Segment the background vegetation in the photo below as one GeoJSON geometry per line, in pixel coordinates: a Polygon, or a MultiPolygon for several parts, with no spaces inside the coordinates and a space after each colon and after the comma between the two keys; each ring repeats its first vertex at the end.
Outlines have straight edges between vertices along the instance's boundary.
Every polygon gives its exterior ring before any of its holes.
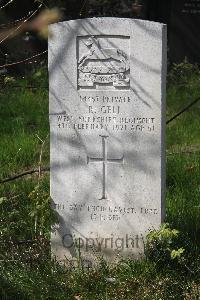
{"type": "MultiPolygon", "coordinates": [[[[46,42],[40,37],[45,35],[43,29],[49,21],[49,14],[46,21],[41,24],[38,20],[43,20],[38,10],[36,16],[40,16],[35,23],[28,23],[29,27],[23,28],[20,34],[0,45],[0,86],[0,120],[1,128],[0,153],[0,299],[64,299],[109,300],[172,299],[200,299],[200,257],[199,253],[200,231],[200,137],[199,133],[200,123],[200,100],[167,125],[167,177],[166,216],[165,223],[160,230],[149,235],[146,247],[146,257],[141,261],[125,260],[114,266],[108,265],[102,260],[99,268],[89,270],[84,268],[81,263],[76,269],[71,268],[67,269],[55,262],[51,261],[50,246],[50,226],[57,221],[50,207],[51,201],[49,193],[49,131],[48,108],[48,79],[46,59],[42,56],[31,59],[22,63],[4,67],[2,65],[21,60],[46,49],[46,42]],[[16,178],[17,174],[25,175],[16,178]]],[[[133,16],[132,1],[104,0],[77,1],[73,0],[63,1],[32,1],[20,0],[20,6],[14,1],[0,12],[2,24],[0,31],[1,39],[6,30],[16,25],[15,21],[28,16],[31,11],[37,10],[40,4],[53,8],[56,4],[67,19],[89,16],[133,16]]],[[[168,75],[167,98],[167,121],[200,96],[200,72],[198,66],[189,64],[186,59],[182,64],[172,66],[168,75]]]]}
{"type": "MultiPolygon", "coordinates": [[[[49,183],[49,172],[37,172],[0,185],[0,205],[1,215],[0,230],[1,234],[0,249],[0,279],[1,283],[0,294],[3,299],[132,299],[198,299],[200,286],[199,280],[200,258],[199,254],[200,218],[200,209],[199,205],[200,193],[200,138],[199,134],[200,122],[199,115],[200,103],[198,103],[167,125],[167,186],[166,209],[166,225],[158,232],[154,232],[150,235],[145,259],[141,261],[126,260],[115,266],[108,266],[103,260],[98,269],[88,270],[81,268],[67,270],[58,264],[50,261],[50,226],[56,219],[50,208],[49,183]]],[[[0,158],[1,169],[0,180],[8,178],[27,170],[40,169],[49,166],[48,82],[46,68],[42,67],[24,78],[4,77],[4,87],[1,91],[0,110],[1,123],[0,158]]],[[[197,67],[190,65],[187,61],[180,65],[175,64],[168,76],[167,103],[167,120],[200,95],[200,73],[197,67]]]]}

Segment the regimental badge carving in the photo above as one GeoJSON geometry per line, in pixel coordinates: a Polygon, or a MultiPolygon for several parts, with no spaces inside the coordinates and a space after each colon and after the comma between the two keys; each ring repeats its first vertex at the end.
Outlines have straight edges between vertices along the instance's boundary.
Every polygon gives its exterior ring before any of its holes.
{"type": "Polygon", "coordinates": [[[102,87],[108,89],[130,89],[130,54],[129,37],[113,36],[89,36],[85,37],[78,37],[77,42],[77,61],[78,89],[98,89],[102,87]]]}

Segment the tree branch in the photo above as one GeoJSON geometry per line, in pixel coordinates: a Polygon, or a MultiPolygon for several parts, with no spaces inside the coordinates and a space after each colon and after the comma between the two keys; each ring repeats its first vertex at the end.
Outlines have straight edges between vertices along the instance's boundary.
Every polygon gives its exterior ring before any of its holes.
{"type": "Polygon", "coordinates": [[[13,2],[15,1],[13,0],[9,0],[8,2],[0,7],[0,10],[6,7],[13,2]]]}
{"type": "MultiPolygon", "coordinates": [[[[50,171],[50,167],[45,167],[43,168],[39,168],[26,171],[19,174],[17,174],[11,177],[0,180],[0,184],[1,184],[16,180],[17,179],[23,177],[27,175],[31,175],[35,173],[45,172],[49,172],[50,171]]],[[[181,155],[182,155],[189,154],[187,155],[195,154],[199,154],[200,152],[200,150],[196,150],[198,151],[187,151],[173,152],[167,153],[166,156],[181,155]]]]}
{"type": "Polygon", "coordinates": [[[0,69],[3,68],[9,67],[12,66],[19,64],[24,63],[30,60],[36,58],[34,57],[38,57],[48,52],[47,50],[46,50],[42,52],[32,56],[23,60],[7,64],[2,65],[1,64],[0,69]]]}
{"type": "Polygon", "coordinates": [[[200,100],[200,97],[197,98],[184,108],[178,113],[175,115],[170,119],[165,123],[168,124],[178,117],[179,116],[186,111],[200,100]]]}
{"type": "Polygon", "coordinates": [[[28,170],[19,174],[13,176],[5,179],[0,180],[0,184],[1,184],[15,180],[24,176],[29,175],[36,173],[39,173],[41,171],[44,172],[48,172],[50,171],[50,167],[43,167],[45,168],[41,168],[41,170],[37,169],[39,168],[36,169],[28,170]]]}
{"type": "Polygon", "coordinates": [[[1,38],[0,44],[2,43],[11,36],[15,36],[17,34],[27,30],[27,28],[26,24],[29,20],[30,19],[35,15],[36,15],[36,14],[42,6],[42,4],[40,4],[38,8],[25,19],[20,23],[20,25],[2,32],[0,36],[1,38]]]}
{"type": "Polygon", "coordinates": [[[13,37],[21,33],[29,31],[35,31],[45,38],[49,37],[48,36],[48,25],[52,23],[57,22],[61,19],[62,15],[58,9],[48,9],[42,10],[40,14],[37,15],[38,12],[43,5],[43,3],[41,3],[35,11],[31,12],[28,15],[25,19],[23,17],[21,22],[18,22],[19,24],[15,26],[5,30],[1,30],[0,33],[0,44],[2,43],[9,38],[13,37]],[[32,19],[33,15],[34,16],[36,17],[32,19]]]}

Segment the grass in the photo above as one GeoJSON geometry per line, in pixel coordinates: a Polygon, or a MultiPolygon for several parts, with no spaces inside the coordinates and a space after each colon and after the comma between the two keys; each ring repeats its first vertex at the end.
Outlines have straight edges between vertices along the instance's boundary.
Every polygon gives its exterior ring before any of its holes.
{"type": "MultiPolygon", "coordinates": [[[[13,173],[19,172],[21,170],[27,169],[37,165],[38,164],[41,142],[38,137],[39,137],[43,140],[47,135],[49,130],[48,117],[48,91],[40,88],[36,89],[28,89],[22,88],[18,89],[10,87],[9,87],[1,91],[0,114],[2,131],[0,143],[0,147],[1,151],[0,155],[1,167],[1,176],[5,177],[13,173]]],[[[43,157],[43,162],[48,163],[49,158],[48,151],[45,151],[43,157]]],[[[18,83],[22,85],[27,83],[18,83]]]]}
{"type": "MultiPolygon", "coordinates": [[[[0,225],[1,239],[10,243],[1,244],[0,259],[0,299],[65,299],[108,300],[120,299],[134,300],[147,299],[151,300],[166,299],[175,299],[180,300],[199,299],[200,295],[199,271],[200,259],[198,251],[200,237],[200,136],[199,132],[200,124],[200,103],[198,103],[167,126],[167,184],[166,207],[166,221],[172,227],[181,231],[176,243],[177,248],[183,247],[185,251],[184,258],[171,260],[167,249],[160,249],[158,253],[153,252],[153,256],[147,257],[141,261],[126,260],[115,266],[108,266],[103,260],[98,269],[88,270],[80,268],[73,270],[64,268],[56,263],[50,261],[50,250],[48,242],[50,234],[50,225],[55,219],[49,208],[50,204],[49,191],[49,174],[45,172],[38,182],[38,174],[29,176],[7,183],[0,185],[0,201],[1,221],[0,225]],[[23,240],[35,240],[35,244],[13,246],[10,241],[23,240]]],[[[47,137],[43,150],[42,166],[49,166],[49,157],[48,90],[44,88],[48,79],[43,71],[36,71],[34,75],[7,84],[5,88],[1,90],[0,111],[1,128],[0,151],[1,179],[8,177],[26,170],[37,168],[39,164],[42,141],[47,137]],[[31,85],[38,86],[37,90],[24,88],[31,85]],[[15,84],[22,88],[14,88],[15,84]]],[[[167,120],[171,117],[194,99],[200,95],[200,75],[196,70],[181,77],[171,73],[177,80],[176,84],[169,82],[167,93],[167,120]]]]}

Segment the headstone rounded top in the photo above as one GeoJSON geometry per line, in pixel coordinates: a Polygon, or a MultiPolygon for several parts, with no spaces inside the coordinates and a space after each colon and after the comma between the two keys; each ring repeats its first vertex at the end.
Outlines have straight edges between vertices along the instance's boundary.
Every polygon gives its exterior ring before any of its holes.
{"type": "Polygon", "coordinates": [[[95,22],[99,23],[116,22],[120,22],[124,23],[125,22],[129,23],[142,24],[151,24],[155,26],[167,26],[166,24],[158,22],[146,20],[140,19],[129,18],[113,17],[94,17],[90,18],[76,19],[71,20],[63,21],[55,23],[49,25],[50,28],[53,27],[58,24],[63,25],[67,24],[80,23],[85,23],[90,22],[94,23],[95,22]]]}
{"type": "Polygon", "coordinates": [[[159,227],[164,216],[163,204],[164,192],[164,128],[166,57],[166,27],[159,23],[123,18],[90,18],[64,22],[52,25],[53,38],[49,40],[50,110],[51,145],[51,196],[60,222],[52,234],[52,250],[58,259],[75,258],[79,252],[85,260],[90,262],[99,254],[111,260],[120,256],[132,255],[139,256],[144,252],[144,241],[149,229],[159,227]]]}

